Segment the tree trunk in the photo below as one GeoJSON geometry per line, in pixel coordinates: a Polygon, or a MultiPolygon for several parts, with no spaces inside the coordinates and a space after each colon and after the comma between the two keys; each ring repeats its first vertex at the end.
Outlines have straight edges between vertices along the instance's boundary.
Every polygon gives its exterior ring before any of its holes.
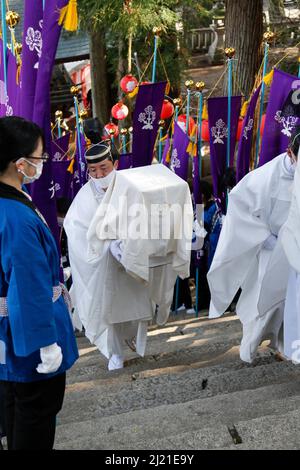
{"type": "Polygon", "coordinates": [[[234,94],[240,94],[242,92],[248,98],[253,87],[256,75],[259,69],[263,55],[262,43],[263,35],[263,0],[225,0],[226,11],[225,18],[225,47],[232,47],[236,49],[235,59],[237,59],[234,67],[236,80],[234,80],[234,94]]]}
{"type": "Polygon", "coordinates": [[[110,97],[107,70],[105,36],[104,31],[98,31],[90,33],[90,53],[91,73],[92,91],[93,113],[93,117],[98,117],[100,121],[104,124],[108,122],[110,117],[110,97]]]}

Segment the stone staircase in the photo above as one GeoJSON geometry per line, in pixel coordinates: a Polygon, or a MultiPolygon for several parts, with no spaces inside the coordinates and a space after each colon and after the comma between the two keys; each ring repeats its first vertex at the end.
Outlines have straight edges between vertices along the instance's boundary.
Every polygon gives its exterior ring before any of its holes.
{"type": "Polygon", "coordinates": [[[264,343],[254,363],[250,365],[239,360],[239,345],[241,337],[241,325],[237,317],[229,313],[219,319],[211,320],[202,315],[199,319],[173,316],[165,326],[158,328],[150,327],[146,356],[141,359],[128,349],[126,368],[108,373],[106,362],[97,350],[84,338],[78,338],[80,358],[68,374],[68,383],[63,410],[58,416],[55,449],[154,450],[219,449],[300,449],[300,367],[279,359],[264,343]]]}

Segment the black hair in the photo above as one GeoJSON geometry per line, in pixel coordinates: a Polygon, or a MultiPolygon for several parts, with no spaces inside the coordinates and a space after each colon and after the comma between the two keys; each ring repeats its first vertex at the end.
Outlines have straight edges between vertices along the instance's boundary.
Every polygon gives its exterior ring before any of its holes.
{"type": "Polygon", "coordinates": [[[220,188],[222,192],[226,192],[228,188],[230,191],[236,184],[236,176],[235,169],[232,167],[227,167],[221,179],[220,184],[220,188]]]}
{"type": "Polygon", "coordinates": [[[212,184],[205,180],[201,179],[200,182],[200,188],[201,192],[203,195],[205,200],[208,201],[213,195],[213,188],[212,184]]]}
{"type": "Polygon", "coordinates": [[[102,136],[104,133],[104,129],[103,125],[99,120],[97,117],[95,118],[89,118],[84,120],[83,124],[84,132],[86,136],[91,142],[93,144],[101,143],[99,142],[102,140],[102,136]]]}
{"type": "Polygon", "coordinates": [[[299,125],[294,128],[290,141],[289,148],[290,148],[296,157],[298,154],[299,149],[300,145],[300,125],[299,125]]]}
{"type": "Polygon", "coordinates": [[[6,171],[10,163],[22,157],[29,157],[36,149],[40,138],[44,141],[42,129],[34,123],[17,116],[1,117],[0,120],[0,174],[6,171]]]}

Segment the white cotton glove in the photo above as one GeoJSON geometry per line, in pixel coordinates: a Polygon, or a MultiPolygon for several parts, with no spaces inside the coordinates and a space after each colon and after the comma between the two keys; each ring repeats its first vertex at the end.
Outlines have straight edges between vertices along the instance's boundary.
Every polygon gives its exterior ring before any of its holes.
{"type": "Polygon", "coordinates": [[[269,250],[273,250],[275,246],[277,241],[277,237],[275,235],[271,234],[264,242],[262,246],[262,248],[269,250]]]}
{"type": "Polygon", "coordinates": [[[40,349],[41,362],[36,369],[38,373],[45,374],[53,373],[57,371],[61,365],[63,358],[61,348],[55,342],[54,344],[44,347],[40,349]]]}
{"type": "Polygon", "coordinates": [[[122,256],[123,252],[124,245],[122,240],[112,240],[110,244],[110,251],[114,258],[120,263],[121,263],[122,256]]]}
{"type": "Polygon", "coordinates": [[[207,234],[207,232],[204,227],[199,224],[197,220],[194,220],[193,224],[192,243],[192,250],[198,251],[199,250],[203,247],[205,237],[207,234]]]}

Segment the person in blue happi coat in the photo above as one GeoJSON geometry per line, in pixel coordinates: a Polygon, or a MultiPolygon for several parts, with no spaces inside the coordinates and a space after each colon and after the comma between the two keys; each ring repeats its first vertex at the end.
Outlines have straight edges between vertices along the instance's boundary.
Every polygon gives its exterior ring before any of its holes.
{"type": "Polygon", "coordinates": [[[67,294],[59,281],[59,256],[55,240],[43,217],[39,212],[28,194],[21,187],[38,179],[42,172],[44,163],[47,159],[44,150],[42,131],[36,124],[14,116],[0,118],[0,374],[1,388],[4,394],[4,408],[8,449],[16,450],[21,449],[47,450],[53,448],[55,433],[56,416],[62,406],[65,388],[66,371],[72,366],[78,357],[78,353],[71,320],[66,301],[67,294]]]}

